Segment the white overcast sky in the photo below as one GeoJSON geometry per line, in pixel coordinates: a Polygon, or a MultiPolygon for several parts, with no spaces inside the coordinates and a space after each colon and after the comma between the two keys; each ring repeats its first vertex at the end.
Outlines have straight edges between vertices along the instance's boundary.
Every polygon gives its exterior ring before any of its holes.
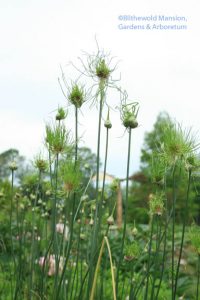
{"type": "MultiPolygon", "coordinates": [[[[66,66],[69,61],[77,62],[77,57],[82,55],[80,51],[94,52],[96,48],[95,39],[96,34],[100,47],[109,52],[120,61],[116,76],[121,72],[121,86],[126,89],[131,100],[136,100],[140,101],[139,121],[140,127],[133,132],[131,164],[131,170],[136,171],[139,166],[140,147],[143,141],[144,132],[151,130],[159,112],[164,110],[186,126],[193,126],[195,131],[199,130],[200,62],[200,22],[199,18],[200,4],[199,0],[165,0],[142,0],[132,1],[103,0],[99,1],[91,0],[16,0],[0,0],[0,152],[12,147],[19,149],[21,153],[30,159],[42,149],[45,122],[53,117],[52,111],[59,106],[66,106],[66,101],[61,92],[57,79],[60,74],[59,64],[62,65],[69,79],[71,74],[66,66]],[[161,14],[186,16],[188,20],[188,29],[184,31],[135,31],[118,29],[118,15],[124,14],[143,16],[151,14],[156,15],[161,14]]],[[[126,150],[127,138],[121,125],[118,112],[111,112],[112,128],[109,154],[108,173],[123,177],[126,169],[126,150]]],[[[84,116],[80,119],[81,126],[80,131],[85,145],[96,151],[96,110],[90,111],[87,105],[83,111],[84,116]]],[[[67,127],[73,126],[72,109],[68,120],[67,127]]],[[[115,99],[107,99],[116,106],[115,99]]],[[[103,142],[102,147],[102,161],[103,157],[103,142]]]]}

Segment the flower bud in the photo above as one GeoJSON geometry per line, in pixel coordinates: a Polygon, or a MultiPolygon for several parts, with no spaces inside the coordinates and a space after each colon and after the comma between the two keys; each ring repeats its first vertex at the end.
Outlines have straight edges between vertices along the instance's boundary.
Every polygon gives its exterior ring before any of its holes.
{"type": "Polygon", "coordinates": [[[132,233],[135,237],[138,233],[138,230],[135,226],[132,230],[132,233]]]}
{"type": "Polygon", "coordinates": [[[17,170],[18,168],[18,167],[15,161],[14,161],[10,163],[9,166],[10,170],[13,171],[17,170]]]}
{"type": "Polygon", "coordinates": [[[123,124],[126,128],[129,128],[133,129],[137,127],[138,127],[138,123],[134,115],[134,114],[127,112],[125,116],[124,115],[123,124]]]}
{"type": "Polygon", "coordinates": [[[58,108],[58,111],[56,115],[56,120],[59,121],[64,120],[66,117],[66,113],[63,108],[58,108]]]}
{"type": "Polygon", "coordinates": [[[114,225],[114,219],[112,215],[110,215],[107,219],[107,224],[110,225],[114,225]]]}
{"type": "Polygon", "coordinates": [[[91,217],[89,224],[89,225],[93,226],[94,222],[94,221],[91,217]]]}
{"type": "Polygon", "coordinates": [[[112,126],[112,122],[111,124],[110,120],[106,120],[104,124],[104,126],[108,129],[110,129],[112,126]]]}

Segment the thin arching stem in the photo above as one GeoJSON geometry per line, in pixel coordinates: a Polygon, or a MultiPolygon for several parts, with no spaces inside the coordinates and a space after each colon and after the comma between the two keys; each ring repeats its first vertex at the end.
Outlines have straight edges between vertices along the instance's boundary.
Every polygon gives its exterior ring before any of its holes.
{"type": "Polygon", "coordinates": [[[131,145],[131,135],[132,131],[131,128],[129,128],[128,145],[127,166],[126,179],[126,191],[125,200],[124,217],[124,222],[122,240],[120,252],[118,264],[117,268],[116,285],[116,292],[118,295],[118,287],[119,277],[120,267],[122,262],[124,246],[126,232],[127,218],[128,200],[129,181],[129,173],[130,163],[131,145]]]}

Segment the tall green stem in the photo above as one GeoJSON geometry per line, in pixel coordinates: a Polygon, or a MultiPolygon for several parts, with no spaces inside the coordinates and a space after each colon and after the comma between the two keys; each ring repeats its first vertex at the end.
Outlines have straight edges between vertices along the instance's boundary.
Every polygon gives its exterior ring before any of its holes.
{"type": "Polygon", "coordinates": [[[153,233],[154,221],[154,214],[151,221],[151,226],[150,239],[148,251],[148,258],[147,273],[147,278],[146,287],[145,291],[144,300],[147,300],[148,295],[149,281],[149,276],[151,265],[151,258],[152,242],[153,233]]]}
{"type": "Polygon", "coordinates": [[[31,250],[30,267],[30,278],[29,295],[29,299],[32,299],[33,280],[34,274],[34,269],[35,251],[35,211],[38,195],[40,185],[41,181],[41,172],[39,172],[39,180],[37,188],[36,193],[32,210],[32,233],[31,246],[31,250]]]}
{"type": "Polygon", "coordinates": [[[180,264],[181,259],[182,255],[183,246],[185,233],[186,222],[188,213],[188,208],[189,196],[191,180],[191,170],[189,170],[188,179],[187,195],[185,201],[184,213],[183,218],[183,222],[182,233],[180,249],[179,255],[177,268],[175,280],[174,291],[174,300],[176,296],[177,285],[179,272],[180,264]]]}
{"type": "Polygon", "coordinates": [[[124,218],[124,225],[123,230],[122,241],[121,246],[119,259],[117,268],[116,285],[116,293],[118,296],[118,288],[119,276],[120,268],[123,256],[124,245],[126,232],[127,218],[128,199],[129,181],[129,174],[130,162],[131,144],[131,135],[132,131],[130,127],[129,129],[128,144],[128,149],[127,164],[126,181],[126,192],[125,201],[124,218]]]}
{"type": "MultiPolygon", "coordinates": [[[[157,300],[159,295],[159,290],[160,292],[161,285],[163,278],[164,271],[165,265],[166,252],[167,240],[167,232],[168,226],[167,213],[166,215],[165,227],[164,234],[164,246],[162,260],[162,266],[161,271],[160,278],[158,286],[156,293],[155,300],[157,300]]],[[[167,203],[166,205],[166,211],[167,209],[167,203]]],[[[161,240],[162,242],[162,238],[161,236],[161,240]]]]}
{"type": "Polygon", "coordinates": [[[175,295],[174,290],[175,292],[174,285],[174,272],[175,268],[174,263],[175,265],[175,259],[174,255],[175,250],[174,246],[175,248],[175,213],[176,195],[176,185],[175,176],[176,166],[174,166],[173,175],[173,191],[172,208],[172,265],[171,269],[172,283],[172,300],[174,300],[175,295]]]}
{"type": "MultiPolygon", "coordinates": [[[[100,101],[99,115],[98,128],[97,148],[96,168],[96,209],[94,221],[94,226],[91,239],[91,246],[90,263],[91,265],[92,259],[93,261],[95,250],[96,252],[97,244],[97,235],[98,235],[97,231],[98,227],[99,207],[99,201],[98,197],[99,189],[99,179],[100,159],[100,153],[101,133],[101,128],[102,114],[104,101],[105,93],[104,88],[104,83],[103,81],[99,83],[100,101]]],[[[95,265],[94,267],[92,263],[92,266],[89,273],[88,286],[87,296],[89,299],[89,295],[91,287],[94,271],[95,265]]]]}
{"type": "Polygon", "coordinates": [[[158,265],[159,248],[160,243],[159,243],[161,236],[161,223],[160,216],[157,215],[156,218],[156,228],[157,226],[156,233],[156,250],[154,256],[153,263],[155,267],[154,266],[155,270],[155,271],[153,275],[153,279],[151,293],[151,298],[149,299],[153,300],[155,299],[154,296],[155,286],[157,270],[159,266],[158,265]]]}
{"type": "Polygon", "coordinates": [[[104,194],[105,188],[105,183],[106,173],[107,165],[108,149],[109,132],[109,130],[110,129],[106,128],[106,139],[105,156],[104,165],[103,180],[102,187],[101,198],[99,204],[99,216],[97,232],[98,232],[100,227],[101,227],[102,211],[102,206],[104,194]]]}
{"type": "MultiPolygon", "coordinates": [[[[66,256],[63,268],[58,286],[55,292],[55,299],[58,299],[59,297],[61,286],[62,285],[66,270],[67,264],[69,259],[72,243],[73,239],[74,227],[75,206],[76,198],[76,192],[74,192],[73,195],[72,212],[70,224],[70,236],[66,251],[66,256]]],[[[78,158],[78,109],[75,105],[75,161],[74,168],[76,169],[78,158]]]]}
{"type": "MultiPolygon", "coordinates": [[[[11,173],[11,189],[12,193],[11,197],[10,212],[10,232],[11,248],[11,253],[14,265],[14,274],[16,274],[16,264],[14,252],[13,239],[12,225],[13,211],[13,205],[14,189],[14,170],[12,170],[11,173]]],[[[13,285],[12,274],[12,270],[11,273],[11,279],[10,277],[11,288],[12,300],[13,298],[13,285]]]]}
{"type": "Polygon", "coordinates": [[[200,254],[198,254],[198,260],[197,275],[197,285],[196,296],[196,300],[200,299],[199,298],[199,290],[200,276],[200,254]]]}

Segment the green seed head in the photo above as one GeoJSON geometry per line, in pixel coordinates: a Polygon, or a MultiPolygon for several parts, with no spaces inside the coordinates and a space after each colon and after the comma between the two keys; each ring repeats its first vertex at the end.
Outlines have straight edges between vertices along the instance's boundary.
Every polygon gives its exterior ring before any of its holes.
{"type": "Polygon", "coordinates": [[[68,98],[71,103],[77,108],[80,108],[81,107],[85,100],[85,94],[84,89],[83,87],[78,85],[79,84],[73,84],[68,94],[68,98]]]}
{"type": "Polygon", "coordinates": [[[141,250],[138,242],[134,240],[131,244],[126,246],[125,249],[125,254],[124,258],[126,261],[130,261],[134,259],[136,259],[140,256],[141,250]]]}
{"type": "MultiPolygon", "coordinates": [[[[187,158],[192,156],[192,153],[198,148],[198,144],[196,144],[195,138],[192,134],[190,129],[184,129],[179,125],[181,124],[176,124],[171,122],[171,123],[164,127],[163,130],[163,139],[162,154],[166,162],[169,166],[175,164],[178,160],[183,161],[187,161],[187,158]]],[[[189,164],[192,163],[193,159],[189,159],[189,164]]]]}
{"type": "Polygon", "coordinates": [[[38,156],[35,160],[34,164],[37,169],[41,172],[45,172],[47,169],[48,165],[47,161],[41,158],[41,156],[38,156]]]}
{"type": "Polygon", "coordinates": [[[12,171],[16,171],[18,168],[18,167],[15,161],[12,161],[9,165],[9,169],[12,171]]]}
{"type": "Polygon", "coordinates": [[[77,191],[80,186],[81,182],[82,176],[79,166],[77,162],[76,168],[73,161],[67,161],[61,165],[61,176],[63,180],[64,186],[64,191],[68,193],[69,192],[73,191],[77,191]]]}
{"type": "Polygon", "coordinates": [[[158,153],[153,152],[152,155],[152,160],[151,165],[150,172],[152,179],[152,183],[153,183],[159,186],[163,186],[164,184],[165,170],[166,168],[164,158],[163,160],[162,156],[158,155],[158,153]]]}
{"type": "Polygon", "coordinates": [[[162,216],[164,211],[164,194],[162,193],[159,193],[155,194],[150,194],[149,197],[150,214],[151,215],[153,215],[162,216]]]}
{"type": "Polygon", "coordinates": [[[138,123],[137,118],[139,108],[138,106],[138,102],[128,103],[128,104],[126,103],[127,95],[125,91],[124,99],[122,100],[121,109],[121,119],[123,124],[126,128],[133,129],[138,127],[138,123]]]}
{"type": "Polygon", "coordinates": [[[110,75],[111,71],[107,65],[105,61],[105,59],[101,58],[97,61],[96,68],[96,75],[99,79],[100,80],[108,80],[108,79],[110,75]]]}
{"type": "Polygon", "coordinates": [[[65,119],[67,114],[66,113],[63,108],[58,108],[58,110],[56,116],[56,120],[59,121],[64,120],[65,119]]]}
{"type": "Polygon", "coordinates": [[[200,165],[200,161],[198,157],[197,156],[193,154],[194,155],[189,155],[191,156],[187,157],[185,164],[186,170],[192,170],[190,171],[194,170],[199,169],[200,165]]]}
{"type": "Polygon", "coordinates": [[[58,154],[64,152],[67,147],[69,144],[69,134],[66,130],[66,128],[62,125],[51,126],[47,125],[46,128],[46,142],[48,146],[48,149],[54,154],[58,154]]]}
{"type": "Polygon", "coordinates": [[[124,114],[123,124],[126,128],[130,128],[133,129],[137,127],[138,127],[138,123],[136,118],[133,113],[129,112],[126,112],[125,116],[124,114]]]}

